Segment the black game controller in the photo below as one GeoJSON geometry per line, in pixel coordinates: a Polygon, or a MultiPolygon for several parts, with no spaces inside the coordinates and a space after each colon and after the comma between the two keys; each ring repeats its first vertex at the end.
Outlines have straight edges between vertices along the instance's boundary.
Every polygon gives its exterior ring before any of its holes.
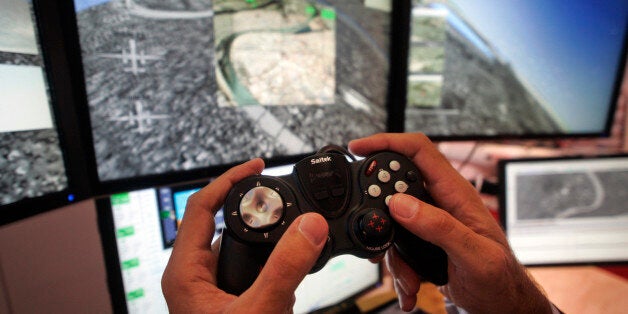
{"type": "Polygon", "coordinates": [[[403,258],[423,279],[438,285],[447,284],[447,255],[441,248],[417,237],[393,221],[389,213],[387,203],[394,193],[406,193],[428,202],[433,202],[424,187],[422,178],[416,166],[405,156],[389,151],[375,153],[358,162],[341,147],[335,147],[298,161],[291,174],[277,177],[261,175],[250,176],[235,184],[225,200],[224,211],[226,227],[222,237],[218,266],[218,287],[229,293],[239,295],[252,285],[275,245],[288,227],[298,216],[306,212],[317,212],[326,218],[329,226],[329,238],[311,273],[320,270],[331,257],[343,254],[350,254],[363,258],[372,258],[382,254],[393,244],[403,258]],[[348,162],[347,156],[354,161],[348,162]]]}

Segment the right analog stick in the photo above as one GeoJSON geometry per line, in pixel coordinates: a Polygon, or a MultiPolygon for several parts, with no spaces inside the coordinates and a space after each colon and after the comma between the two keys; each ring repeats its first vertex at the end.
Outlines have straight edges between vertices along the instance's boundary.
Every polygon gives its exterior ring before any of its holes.
{"type": "Polygon", "coordinates": [[[390,235],[392,231],[392,223],[389,215],[379,209],[370,209],[358,219],[356,227],[358,236],[365,244],[372,245],[380,245],[386,242],[390,239],[390,235]]]}

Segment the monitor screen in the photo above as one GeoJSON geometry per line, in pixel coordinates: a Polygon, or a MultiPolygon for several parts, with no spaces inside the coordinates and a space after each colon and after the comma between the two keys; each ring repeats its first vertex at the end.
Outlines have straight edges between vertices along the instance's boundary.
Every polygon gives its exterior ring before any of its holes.
{"type": "MultiPolygon", "coordinates": [[[[31,211],[35,206],[37,211],[52,205],[45,204],[51,199],[35,204],[37,200],[43,200],[44,196],[65,199],[54,204],[72,201],[74,196],[68,190],[70,184],[65,163],[66,155],[57,126],[59,122],[55,112],[60,108],[54,97],[48,71],[49,52],[42,43],[39,21],[36,17],[34,4],[30,1],[22,0],[2,0],[0,4],[0,184],[0,217],[3,222],[7,215],[7,207],[31,211]]],[[[16,216],[12,209],[11,217],[16,216]]]]}
{"type": "Polygon", "coordinates": [[[615,262],[628,261],[628,206],[628,155],[601,157],[503,160],[500,166],[500,176],[502,189],[500,214],[510,243],[518,259],[526,265],[615,262]]]}
{"type": "Polygon", "coordinates": [[[238,0],[196,1],[75,0],[72,14],[76,21],[80,60],[93,141],[98,179],[102,183],[229,164],[257,157],[270,159],[304,155],[331,143],[342,145],[355,138],[386,130],[392,0],[315,1],[297,0],[273,1],[242,1],[238,0]]]}
{"type": "Polygon", "coordinates": [[[491,137],[530,137],[605,135],[609,132],[624,67],[628,19],[628,2],[623,0],[531,1],[459,0],[413,0],[409,11],[407,54],[405,125],[405,131],[421,131],[432,137],[441,139],[491,137]]]}
{"type": "MultiPolygon", "coordinates": [[[[108,281],[114,309],[121,312],[138,313],[167,313],[167,306],[161,290],[161,277],[169,258],[176,235],[178,224],[184,212],[187,198],[208,182],[184,185],[157,187],[118,193],[97,201],[98,214],[104,253],[107,265],[108,281]]],[[[319,272],[307,276],[297,289],[294,309],[295,313],[305,313],[330,306],[349,299],[379,283],[381,279],[379,265],[350,255],[343,255],[334,258],[319,272]]],[[[221,210],[216,216],[216,231],[214,242],[218,238],[225,226],[221,210]]],[[[282,168],[268,168],[263,174],[281,175],[292,171],[292,166],[282,168]]]]}

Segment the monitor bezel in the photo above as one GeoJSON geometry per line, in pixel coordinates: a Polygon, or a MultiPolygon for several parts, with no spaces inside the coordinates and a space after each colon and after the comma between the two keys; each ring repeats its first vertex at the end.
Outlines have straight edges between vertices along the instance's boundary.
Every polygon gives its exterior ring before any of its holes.
{"type": "MultiPolygon", "coordinates": [[[[603,104],[609,109],[603,129],[597,132],[544,133],[527,133],[523,134],[511,133],[502,133],[493,135],[479,134],[451,135],[441,135],[424,132],[431,140],[440,142],[453,141],[474,141],[497,140],[541,140],[606,138],[610,137],[621,91],[621,86],[628,75],[626,71],[628,67],[628,18],[625,22],[625,32],[619,57],[618,66],[614,74],[614,83],[613,90],[608,103],[603,104]]],[[[396,104],[392,110],[396,115],[390,119],[390,125],[394,126],[394,132],[405,132],[405,113],[407,102],[407,80],[410,34],[412,0],[401,0],[399,4],[400,11],[405,13],[398,15],[396,29],[399,33],[394,37],[397,42],[392,45],[397,49],[393,54],[398,56],[396,63],[395,80],[399,83],[395,87],[397,95],[393,99],[396,104]]]]}
{"type": "Polygon", "coordinates": [[[106,277],[111,303],[112,309],[114,313],[128,313],[128,309],[126,303],[122,273],[115,233],[115,227],[113,215],[111,208],[111,202],[109,196],[103,196],[95,199],[97,223],[101,241],[101,248],[103,253],[106,270],[106,277]]]}
{"type": "MultiPolygon", "coordinates": [[[[114,313],[128,313],[128,308],[125,294],[122,270],[120,260],[115,231],[115,226],[110,195],[95,198],[95,203],[97,222],[101,240],[101,248],[103,253],[106,271],[107,284],[112,307],[114,313]]],[[[353,302],[360,296],[369,291],[382,285],[384,276],[383,270],[380,263],[378,266],[378,276],[376,282],[365,287],[335,304],[329,305],[313,311],[313,313],[324,313],[337,308],[345,306],[349,302],[353,302]]],[[[200,187],[213,180],[206,178],[202,181],[183,183],[177,185],[157,186],[149,187],[157,193],[160,188],[167,187],[174,190],[196,187],[200,187]]]]}
{"type": "Polygon", "coordinates": [[[52,192],[36,197],[27,197],[8,204],[0,205],[0,226],[39,214],[89,198],[92,194],[88,178],[85,174],[88,168],[84,158],[85,152],[81,143],[81,128],[78,123],[79,114],[76,108],[72,94],[72,87],[68,84],[69,78],[67,71],[66,49],[60,29],[60,20],[56,1],[33,0],[32,4],[34,13],[34,24],[44,66],[45,77],[47,81],[54,126],[58,136],[60,148],[62,152],[66,176],[68,184],[66,188],[59,191],[52,192]]]}
{"type": "MultiPolygon", "coordinates": [[[[79,44],[79,31],[73,1],[62,1],[58,5],[61,18],[63,37],[67,44],[67,60],[74,60],[68,64],[70,82],[73,87],[73,98],[78,107],[79,124],[82,131],[81,141],[84,151],[83,155],[87,161],[87,166],[83,175],[87,177],[89,185],[95,196],[100,196],[125,191],[163,185],[176,184],[180,182],[193,181],[209,177],[214,177],[224,172],[230,168],[247,160],[186,170],[174,170],[158,174],[142,175],[110,180],[101,180],[99,176],[90,115],[82,59],[82,54],[79,44]]],[[[389,58],[389,70],[387,82],[387,88],[384,106],[387,112],[385,132],[396,132],[395,119],[391,117],[399,107],[394,105],[398,87],[394,82],[393,78],[397,76],[395,66],[396,58],[389,58]]],[[[388,52],[390,57],[399,49],[395,48],[399,41],[395,39],[399,25],[394,22],[397,17],[404,14],[400,11],[402,7],[398,1],[391,1],[390,39],[388,52]]],[[[279,156],[264,159],[267,167],[291,163],[295,163],[317,151],[312,151],[300,154],[279,156]]],[[[345,146],[349,143],[332,143],[345,146]]]]}
{"type": "MultiPolygon", "coordinates": [[[[620,153],[584,156],[586,155],[576,155],[545,157],[516,158],[514,159],[503,159],[499,160],[497,165],[498,175],[498,202],[499,206],[498,211],[499,221],[506,237],[508,238],[507,221],[507,199],[506,195],[508,187],[508,183],[506,179],[507,175],[507,166],[515,164],[540,162],[588,160],[621,158],[628,159],[628,153],[624,152],[620,153]]],[[[628,257],[627,259],[618,261],[593,261],[583,262],[575,261],[571,262],[569,261],[550,263],[536,263],[527,265],[531,267],[558,266],[567,266],[590,265],[600,266],[611,265],[624,265],[628,263],[628,257]]]]}

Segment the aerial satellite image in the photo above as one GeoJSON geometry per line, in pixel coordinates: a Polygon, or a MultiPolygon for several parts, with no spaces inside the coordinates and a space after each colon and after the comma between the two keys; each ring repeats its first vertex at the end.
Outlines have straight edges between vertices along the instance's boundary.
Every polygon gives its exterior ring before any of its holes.
{"type": "Polygon", "coordinates": [[[549,134],[564,132],[560,123],[548,108],[544,101],[512,67],[507,57],[502,56],[497,47],[478,30],[474,26],[473,21],[467,20],[454,1],[415,0],[412,7],[408,58],[407,101],[405,124],[405,131],[422,131],[429,135],[442,136],[452,136],[540,133],[549,134]]]}
{"type": "Polygon", "coordinates": [[[521,174],[516,177],[517,193],[516,203],[518,220],[581,218],[609,217],[627,215],[626,202],[628,198],[628,191],[625,186],[628,181],[628,171],[624,169],[618,169],[614,171],[594,171],[570,172],[547,174],[521,174]]]}
{"type": "Polygon", "coordinates": [[[311,1],[299,0],[269,1],[239,0],[163,1],[139,0],[85,1],[75,0],[75,6],[99,178],[103,181],[234,163],[257,157],[268,158],[310,153],[327,144],[345,144],[351,139],[386,130],[386,99],[388,76],[390,12],[357,0],[343,1],[311,1]]]}

